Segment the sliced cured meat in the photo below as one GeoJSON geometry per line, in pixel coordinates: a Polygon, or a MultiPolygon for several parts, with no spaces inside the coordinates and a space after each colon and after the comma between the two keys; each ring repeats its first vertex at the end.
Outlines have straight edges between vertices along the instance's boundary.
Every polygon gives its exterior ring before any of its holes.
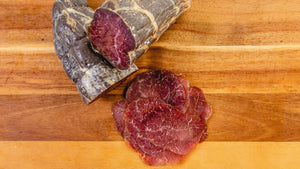
{"type": "Polygon", "coordinates": [[[144,154],[140,154],[141,159],[147,164],[150,165],[154,166],[167,164],[171,165],[175,165],[180,163],[181,162],[185,159],[185,156],[183,155],[179,155],[167,150],[163,150],[162,153],[161,157],[163,157],[164,158],[160,158],[152,156],[151,156],[144,154]]]}
{"type": "Polygon", "coordinates": [[[159,98],[165,102],[170,104],[185,112],[188,106],[189,99],[188,95],[189,87],[188,81],[182,76],[178,76],[171,72],[166,70],[160,70],[156,71],[149,71],[138,75],[129,86],[126,93],[126,99],[130,102],[135,100],[139,98],[159,98]]]}
{"type": "Polygon", "coordinates": [[[146,120],[146,134],[151,142],[155,145],[162,147],[171,151],[175,153],[184,155],[189,153],[198,143],[205,128],[205,122],[198,117],[187,116],[172,106],[165,104],[157,106],[147,117],[146,120]]]}
{"type": "Polygon", "coordinates": [[[138,152],[142,160],[147,164],[152,165],[175,164],[179,164],[190,151],[200,142],[204,141],[207,137],[207,120],[211,113],[209,105],[206,102],[205,97],[202,91],[195,87],[190,87],[187,79],[182,76],[178,76],[171,72],[166,70],[160,70],[141,73],[129,84],[126,91],[124,91],[126,99],[115,103],[113,107],[114,117],[118,129],[123,136],[127,144],[138,152]]]}
{"type": "Polygon", "coordinates": [[[166,163],[164,159],[158,158],[144,154],[140,154],[142,153],[138,154],[140,155],[140,157],[143,161],[144,162],[149,165],[153,166],[164,165],[166,163]]]}
{"type": "Polygon", "coordinates": [[[156,41],[171,24],[189,8],[190,4],[190,0],[172,1],[174,0],[157,0],[153,1],[145,0],[107,0],[99,6],[95,13],[93,20],[89,26],[88,30],[89,38],[95,51],[101,54],[115,67],[119,69],[128,69],[132,63],[144,53],[146,52],[152,43],[156,41]]]}
{"type": "Polygon", "coordinates": [[[205,123],[205,129],[203,131],[200,139],[199,142],[203,142],[205,139],[206,141],[206,139],[208,135],[207,123],[206,125],[205,123]]]}
{"type": "Polygon", "coordinates": [[[179,160],[184,158],[180,155],[174,153],[161,147],[159,147],[150,142],[150,141],[147,137],[145,130],[145,125],[143,122],[148,113],[152,112],[155,107],[161,104],[164,104],[163,101],[153,98],[146,99],[142,99],[136,100],[128,105],[125,111],[124,117],[125,121],[125,126],[126,126],[125,130],[124,137],[131,147],[138,151],[147,163],[166,163],[169,164],[179,162],[179,160]],[[157,159],[153,162],[153,157],[157,159]]]}
{"type": "MultiPolygon", "coordinates": [[[[124,119],[126,127],[125,130],[124,136],[125,140],[129,142],[132,147],[137,150],[142,150],[139,146],[139,141],[144,138],[141,138],[142,128],[142,119],[143,121],[145,115],[147,115],[148,111],[149,110],[153,109],[155,106],[163,103],[163,101],[155,99],[156,98],[150,98],[146,99],[139,99],[134,101],[129,104],[128,105],[124,113],[124,119]]],[[[142,152],[144,151],[139,151],[142,152]]]]}
{"type": "Polygon", "coordinates": [[[183,155],[179,155],[167,150],[163,150],[161,156],[165,158],[160,158],[152,156],[150,156],[146,154],[140,154],[141,159],[147,164],[150,165],[154,166],[167,164],[171,165],[175,165],[178,164],[184,160],[185,156],[183,155]]]}
{"type": "Polygon", "coordinates": [[[186,112],[186,115],[194,116],[202,118],[200,119],[205,122],[205,127],[202,134],[199,142],[200,142],[204,141],[207,137],[208,136],[208,132],[206,122],[208,119],[211,113],[211,111],[210,107],[206,101],[205,98],[205,96],[202,90],[196,87],[190,87],[189,92],[189,106],[186,112]]]}
{"type": "Polygon", "coordinates": [[[206,101],[205,98],[205,96],[202,90],[196,87],[190,87],[189,92],[189,104],[188,108],[186,112],[186,114],[191,115],[199,116],[206,121],[209,117],[211,113],[211,111],[210,107],[206,101]]]}
{"type": "Polygon", "coordinates": [[[124,134],[125,126],[123,118],[123,114],[127,106],[127,102],[125,100],[122,100],[118,101],[114,103],[112,108],[113,116],[116,126],[118,130],[122,137],[124,137],[124,134]]]}
{"type": "Polygon", "coordinates": [[[130,102],[131,102],[140,98],[159,98],[165,102],[167,102],[170,96],[170,90],[160,79],[156,78],[154,72],[150,71],[138,75],[133,81],[128,88],[126,94],[126,99],[130,102]]]}
{"type": "Polygon", "coordinates": [[[200,101],[199,100],[198,105],[196,108],[196,114],[200,114],[200,117],[206,121],[207,121],[211,114],[211,110],[210,107],[206,101],[200,101]]]}
{"type": "Polygon", "coordinates": [[[173,94],[168,102],[172,105],[176,107],[182,111],[185,112],[187,109],[189,102],[189,84],[187,79],[182,76],[180,76],[178,77],[179,83],[176,83],[175,88],[173,94]]]}
{"type": "Polygon", "coordinates": [[[190,87],[189,90],[189,106],[186,112],[186,114],[191,115],[193,115],[200,116],[204,111],[204,109],[202,109],[203,111],[200,111],[201,105],[199,108],[198,104],[200,103],[202,105],[201,101],[205,102],[205,97],[201,89],[200,89],[196,87],[190,87]]]}

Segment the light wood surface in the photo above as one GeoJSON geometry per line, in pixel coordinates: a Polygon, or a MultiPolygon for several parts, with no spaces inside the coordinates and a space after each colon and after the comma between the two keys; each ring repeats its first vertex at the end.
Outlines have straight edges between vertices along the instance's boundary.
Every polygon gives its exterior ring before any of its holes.
{"type": "Polygon", "coordinates": [[[155,167],[145,165],[134,151],[126,146],[124,142],[118,141],[113,142],[4,142],[0,143],[0,169],[13,169],[17,168],[28,169],[36,168],[51,169],[59,169],[64,168],[77,169],[121,169],[171,169],[201,169],[240,168],[246,169],[261,168],[266,169],[299,168],[300,162],[297,157],[300,155],[300,143],[282,142],[277,143],[267,142],[206,142],[199,144],[195,150],[191,152],[182,164],[175,166],[165,166],[155,167]]]}
{"type": "MultiPolygon", "coordinates": [[[[209,135],[206,142],[199,145],[180,167],[187,168],[194,168],[199,165],[204,168],[299,168],[300,129],[300,0],[247,0],[242,1],[228,0],[192,0],[192,7],[169,28],[161,38],[136,63],[140,69],[138,73],[151,69],[167,69],[186,76],[192,85],[203,89],[213,110],[213,115],[208,123],[209,135]]],[[[52,31],[51,10],[54,0],[35,1],[31,0],[0,0],[0,169],[17,168],[146,168],[138,158],[137,154],[126,147],[115,128],[110,109],[113,102],[121,98],[123,89],[133,76],[102,98],[89,106],[85,105],[78,94],[75,87],[64,72],[60,61],[55,53],[52,41],[52,31]]],[[[88,0],[94,10],[103,0],[88,0]]]]}

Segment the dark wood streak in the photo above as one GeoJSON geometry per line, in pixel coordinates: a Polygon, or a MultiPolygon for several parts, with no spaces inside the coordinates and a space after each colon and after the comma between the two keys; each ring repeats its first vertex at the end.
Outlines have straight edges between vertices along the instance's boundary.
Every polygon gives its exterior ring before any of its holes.
{"type": "MultiPolygon", "coordinates": [[[[59,140],[68,141],[72,140],[81,141],[117,141],[122,140],[115,127],[111,112],[111,106],[114,101],[121,99],[120,94],[110,94],[93,104],[86,106],[77,95],[68,95],[24,95],[8,96],[2,95],[0,98],[0,106],[2,110],[0,114],[0,140],[39,140],[48,141],[59,140]]],[[[207,99],[211,106],[214,113],[208,123],[208,128],[209,132],[208,141],[300,141],[299,131],[300,133],[300,94],[244,94],[207,94],[207,99]]]]}

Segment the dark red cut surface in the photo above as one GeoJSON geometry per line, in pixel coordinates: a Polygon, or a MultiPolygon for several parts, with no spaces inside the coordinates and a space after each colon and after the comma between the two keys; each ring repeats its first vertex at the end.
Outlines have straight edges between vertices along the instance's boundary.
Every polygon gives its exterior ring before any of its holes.
{"type": "Polygon", "coordinates": [[[186,112],[187,115],[193,115],[198,116],[205,120],[206,122],[209,117],[211,113],[211,111],[210,107],[206,101],[205,98],[205,96],[202,90],[196,87],[190,87],[189,92],[189,104],[188,108],[186,112]]]}
{"type": "Polygon", "coordinates": [[[150,141],[155,145],[162,147],[175,153],[184,155],[189,153],[199,142],[202,134],[205,129],[205,121],[202,121],[199,117],[193,116],[188,116],[181,112],[177,109],[172,106],[165,104],[163,104],[156,107],[147,117],[145,121],[146,130],[146,134],[150,141]]]}
{"type": "Polygon", "coordinates": [[[171,72],[166,70],[160,70],[156,71],[151,71],[142,73],[137,76],[129,86],[126,93],[126,99],[130,102],[135,100],[139,98],[147,98],[154,97],[159,98],[164,101],[178,108],[185,112],[188,106],[189,100],[188,93],[189,95],[189,85],[187,80],[182,76],[178,76],[171,72]]]}
{"type": "Polygon", "coordinates": [[[167,102],[170,96],[170,90],[160,79],[156,78],[154,72],[150,71],[149,72],[145,72],[138,75],[133,81],[128,88],[126,94],[126,99],[130,102],[140,98],[158,98],[164,101],[165,102],[167,102]]]}
{"type": "Polygon", "coordinates": [[[125,100],[120,101],[115,103],[113,107],[114,118],[118,129],[124,138],[126,143],[138,152],[142,160],[147,164],[152,165],[177,164],[184,160],[184,157],[194,149],[198,143],[203,141],[207,138],[208,132],[206,123],[211,113],[210,107],[206,101],[203,91],[196,87],[190,87],[187,79],[182,76],[178,76],[171,72],[166,70],[159,70],[157,71],[150,71],[139,74],[129,85],[125,93],[125,100]]]}
{"type": "Polygon", "coordinates": [[[175,87],[173,94],[170,99],[169,103],[174,106],[181,110],[182,112],[186,112],[187,109],[189,104],[189,85],[188,81],[185,77],[181,76],[178,76],[178,81],[175,87]]]}
{"type": "Polygon", "coordinates": [[[119,15],[109,10],[100,8],[96,10],[93,20],[88,28],[88,36],[94,50],[102,55],[109,62],[115,67],[121,69],[128,69],[130,65],[130,59],[127,53],[135,48],[135,41],[133,36],[130,30],[119,15]]]}
{"type": "Polygon", "coordinates": [[[125,124],[124,123],[123,116],[123,112],[125,111],[127,104],[128,103],[124,100],[119,100],[121,101],[118,101],[113,104],[112,111],[114,120],[117,128],[122,137],[124,137],[125,124]]]}
{"type": "Polygon", "coordinates": [[[176,154],[172,152],[161,147],[159,147],[150,142],[150,141],[147,137],[145,130],[145,125],[143,122],[147,114],[151,113],[154,108],[160,104],[164,104],[163,101],[153,98],[149,98],[147,99],[142,99],[136,100],[130,103],[127,107],[125,111],[124,117],[126,129],[124,135],[125,139],[129,144],[134,149],[141,154],[141,157],[145,157],[143,160],[148,163],[160,164],[163,163],[169,164],[179,162],[178,160],[183,159],[182,155],[176,154]],[[155,162],[153,162],[153,158],[155,158],[155,162]]]}

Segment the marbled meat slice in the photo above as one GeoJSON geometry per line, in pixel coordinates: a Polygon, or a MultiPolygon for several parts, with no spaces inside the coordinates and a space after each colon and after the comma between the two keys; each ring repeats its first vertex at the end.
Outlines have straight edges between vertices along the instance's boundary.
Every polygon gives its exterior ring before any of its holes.
{"type": "Polygon", "coordinates": [[[189,104],[188,108],[186,112],[187,115],[193,115],[198,116],[207,121],[211,114],[211,110],[209,105],[208,104],[205,99],[205,96],[202,90],[196,87],[190,87],[189,92],[189,104]]]}
{"type": "Polygon", "coordinates": [[[172,152],[168,150],[163,150],[163,151],[160,156],[164,158],[153,157],[155,156],[150,156],[146,154],[140,154],[141,159],[147,164],[150,165],[154,166],[167,164],[171,165],[175,165],[180,163],[181,162],[185,159],[185,156],[183,155],[179,155],[172,152]]]}
{"type": "Polygon", "coordinates": [[[198,117],[194,116],[188,116],[181,112],[177,109],[170,105],[166,104],[162,104],[157,106],[152,112],[147,115],[145,122],[146,129],[145,129],[147,137],[153,144],[171,151],[178,154],[186,155],[197,145],[200,140],[202,134],[205,129],[205,122],[198,117]]]}
{"type": "Polygon", "coordinates": [[[185,77],[181,76],[178,76],[179,83],[176,84],[173,95],[171,97],[169,103],[170,104],[176,107],[182,111],[182,112],[186,112],[187,109],[189,104],[189,85],[188,81],[185,77]]]}
{"type": "Polygon", "coordinates": [[[123,118],[123,114],[127,106],[127,104],[126,100],[122,100],[115,102],[112,107],[112,112],[115,123],[116,126],[118,130],[122,137],[124,137],[124,134],[125,126],[123,118]]]}
{"type": "Polygon", "coordinates": [[[139,74],[133,81],[129,86],[126,92],[126,99],[130,102],[135,100],[139,98],[146,98],[155,97],[159,98],[165,102],[170,104],[185,112],[188,106],[189,100],[189,84],[186,78],[182,76],[178,76],[171,72],[166,70],[160,70],[156,71],[150,71],[139,74]]]}
{"type": "Polygon", "coordinates": [[[164,102],[155,98],[148,98],[146,99],[139,99],[132,102],[128,105],[124,113],[125,127],[124,138],[129,144],[132,148],[139,152],[142,158],[146,163],[153,164],[172,164],[179,163],[183,158],[183,156],[172,152],[161,147],[159,147],[150,142],[146,135],[145,129],[145,125],[143,122],[148,113],[149,113],[157,106],[164,103],[164,102]],[[157,160],[153,161],[153,156],[157,160]]]}
{"type": "Polygon", "coordinates": [[[158,98],[164,101],[164,102],[168,102],[170,95],[170,90],[168,86],[166,85],[159,79],[155,77],[155,72],[151,71],[150,71],[139,74],[136,78],[135,78],[128,88],[126,93],[126,97],[127,101],[131,102],[140,98],[158,98]]]}
{"type": "Polygon", "coordinates": [[[207,138],[208,134],[207,126],[206,122],[210,116],[211,115],[211,111],[210,107],[206,101],[205,96],[202,90],[196,87],[190,87],[189,90],[189,104],[188,108],[186,112],[187,115],[200,117],[201,119],[205,121],[205,129],[204,129],[201,137],[199,142],[201,142],[205,140],[207,138]]]}
{"type": "Polygon", "coordinates": [[[132,63],[144,53],[146,52],[152,43],[159,39],[163,32],[167,30],[169,26],[175,22],[177,18],[181,16],[190,6],[190,0],[157,0],[153,1],[149,0],[107,0],[99,6],[95,13],[93,20],[89,26],[88,32],[90,40],[95,51],[101,54],[115,67],[119,69],[128,69],[132,63]]]}
{"type": "Polygon", "coordinates": [[[185,77],[181,76],[178,76],[170,71],[166,70],[158,70],[153,73],[155,79],[159,79],[160,82],[169,88],[170,92],[170,95],[168,100],[166,103],[170,104],[183,111],[184,112],[185,112],[188,105],[189,99],[188,95],[189,93],[189,85],[188,81],[185,77]]]}
{"type": "Polygon", "coordinates": [[[205,97],[202,91],[196,87],[190,87],[187,79],[182,76],[178,76],[171,72],[166,70],[159,70],[157,71],[151,71],[140,74],[129,84],[127,90],[125,88],[125,101],[121,101],[116,103],[113,108],[116,117],[114,117],[117,124],[123,121],[124,131],[123,136],[126,143],[138,152],[145,163],[151,165],[177,164],[184,160],[184,157],[200,142],[204,141],[208,135],[206,122],[211,113],[210,107],[206,102],[205,97]],[[121,114],[123,111],[123,119],[121,114]]]}

